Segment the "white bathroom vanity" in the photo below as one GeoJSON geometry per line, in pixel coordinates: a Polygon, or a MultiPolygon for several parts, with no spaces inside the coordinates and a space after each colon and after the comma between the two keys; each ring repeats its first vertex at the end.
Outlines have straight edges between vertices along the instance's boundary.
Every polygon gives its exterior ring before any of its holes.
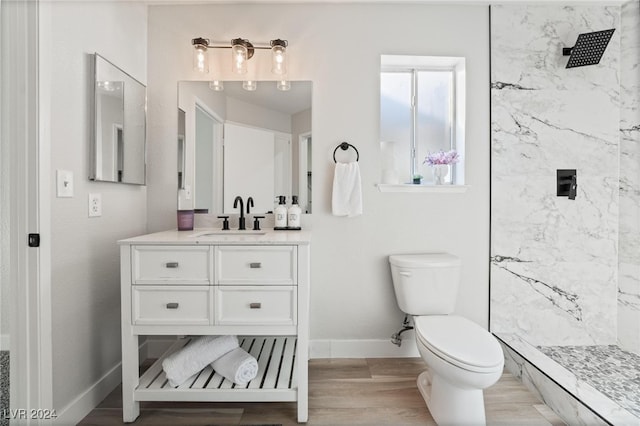
{"type": "Polygon", "coordinates": [[[310,233],[303,231],[220,231],[197,229],[193,231],[168,231],[145,235],[120,241],[121,271],[123,420],[131,423],[139,416],[139,401],[297,401],[298,422],[306,422],[308,417],[308,369],[310,258],[310,233]],[[245,386],[239,387],[219,375],[209,366],[177,388],[170,387],[161,366],[164,358],[189,342],[190,336],[238,334],[240,345],[258,360],[259,370],[257,377],[245,386]],[[139,371],[139,337],[147,335],[182,335],[163,356],[140,376],[139,371]]]}

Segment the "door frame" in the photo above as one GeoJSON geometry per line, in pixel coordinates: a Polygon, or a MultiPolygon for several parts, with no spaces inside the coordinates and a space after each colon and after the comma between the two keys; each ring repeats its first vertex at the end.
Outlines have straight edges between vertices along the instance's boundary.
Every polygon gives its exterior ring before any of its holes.
{"type": "Polygon", "coordinates": [[[298,143],[298,187],[299,201],[304,204],[303,209],[303,213],[307,212],[304,210],[311,210],[308,212],[312,213],[311,199],[308,196],[308,192],[307,188],[308,184],[308,174],[309,170],[308,159],[308,140],[313,137],[311,131],[299,134],[298,143]]]}
{"type": "MultiPolygon", "coordinates": [[[[12,409],[24,409],[27,414],[33,409],[53,410],[52,373],[50,216],[50,106],[51,55],[50,50],[50,4],[36,0],[13,0],[0,2],[2,24],[1,51],[3,67],[1,75],[3,112],[1,128],[3,141],[10,146],[9,159],[13,167],[10,172],[10,242],[11,332],[10,405],[12,409]],[[28,233],[40,233],[40,248],[27,246],[28,233]]],[[[27,415],[17,420],[18,424],[49,424],[47,419],[32,419],[27,415]]]]}

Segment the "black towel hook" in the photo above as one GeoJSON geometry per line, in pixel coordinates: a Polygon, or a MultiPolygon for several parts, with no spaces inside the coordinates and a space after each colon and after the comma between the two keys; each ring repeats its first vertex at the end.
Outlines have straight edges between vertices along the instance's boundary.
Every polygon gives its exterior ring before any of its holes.
{"type": "Polygon", "coordinates": [[[335,155],[339,147],[340,148],[346,151],[349,147],[353,148],[355,151],[357,156],[356,161],[359,161],[359,153],[356,147],[351,144],[347,142],[342,142],[334,149],[333,156],[334,162],[337,163],[335,155]]]}

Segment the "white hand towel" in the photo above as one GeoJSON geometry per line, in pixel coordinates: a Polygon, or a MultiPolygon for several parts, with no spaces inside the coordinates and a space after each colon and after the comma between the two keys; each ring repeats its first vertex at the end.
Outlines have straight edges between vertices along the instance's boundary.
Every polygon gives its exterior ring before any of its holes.
{"type": "Polygon", "coordinates": [[[239,346],[237,337],[232,335],[227,335],[223,336],[202,336],[198,338],[194,338],[189,344],[165,358],[162,363],[163,369],[169,382],[170,386],[175,387],[180,385],[185,382],[188,378],[200,371],[215,360],[230,352],[239,346]]]}
{"type": "Polygon", "coordinates": [[[336,216],[344,216],[353,217],[362,214],[362,201],[361,180],[358,162],[352,162],[348,163],[335,163],[332,199],[332,213],[336,216]]]}
{"type": "Polygon", "coordinates": [[[216,372],[229,380],[239,385],[245,385],[257,376],[258,370],[258,365],[257,360],[243,349],[241,348],[237,348],[214,361],[211,365],[216,372]]]}

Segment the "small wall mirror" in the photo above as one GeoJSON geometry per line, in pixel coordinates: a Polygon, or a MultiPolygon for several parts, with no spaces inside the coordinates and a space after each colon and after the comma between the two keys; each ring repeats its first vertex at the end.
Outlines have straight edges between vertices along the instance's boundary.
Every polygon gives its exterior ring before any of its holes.
{"type": "Polygon", "coordinates": [[[291,82],[291,88],[287,91],[277,90],[275,81],[260,81],[256,91],[248,91],[242,88],[242,81],[223,81],[223,90],[213,90],[208,82],[196,81],[181,81],[178,85],[178,165],[179,209],[193,209],[200,213],[219,214],[238,213],[233,207],[234,197],[239,196],[246,200],[250,196],[255,200],[251,213],[269,213],[273,211],[276,196],[285,195],[289,204],[293,195],[297,195],[303,213],[311,213],[311,150],[312,83],[308,81],[291,82]]]}
{"type": "Polygon", "coordinates": [[[92,146],[92,169],[90,175],[91,180],[145,185],[146,96],[146,87],[141,83],[116,66],[99,55],[94,54],[94,138],[92,146]]]}

